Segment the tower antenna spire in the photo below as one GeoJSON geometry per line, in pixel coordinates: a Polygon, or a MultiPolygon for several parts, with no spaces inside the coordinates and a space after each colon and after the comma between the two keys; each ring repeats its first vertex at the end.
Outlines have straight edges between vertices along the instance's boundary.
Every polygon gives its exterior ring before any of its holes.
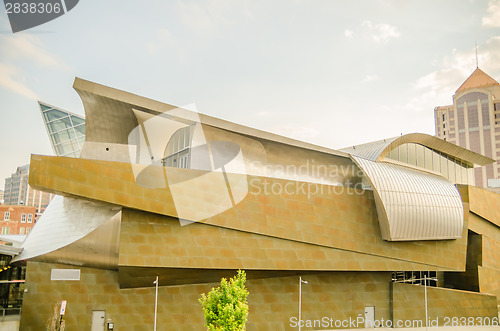
{"type": "Polygon", "coordinates": [[[476,59],[476,68],[478,68],[478,51],[477,42],[475,42],[476,59]]]}

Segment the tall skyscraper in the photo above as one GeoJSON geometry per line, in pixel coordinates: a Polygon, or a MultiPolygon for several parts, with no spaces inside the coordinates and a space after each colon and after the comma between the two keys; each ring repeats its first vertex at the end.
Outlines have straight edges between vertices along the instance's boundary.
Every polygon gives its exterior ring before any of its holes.
{"type": "MultiPolygon", "coordinates": [[[[85,139],[85,119],[81,116],[63,110],[42,102],[39,102],[42,117],[55,155],[67,157],[78,157],[85,139]]],[[[5,179],[4,194],[4,205],[16,205],[35,206],[37,209],[37,217],[43,212],[54,195],[36,190],[32,189],[28,184],[29,176],[29,165],[18,167],[16,172],[9,177],[5,179]]]]}
{"type": "Polygon", "coordinates": [[[452,105],[436,107],[434,111],[436,135],[440,138],[496,160],[494,164],[474,169],[476,186],[500,192],[500,84],[480,69],[476,69],[455,92],[452,105]]]}
{"type": "Polygon", "coordinates": [[[28,184],[29,168],[29,164],[17,168],[16,172],[9,177],[5,179],[4,194],[4,204],[9,205],[23,205],[26,199],[27,190],[28,184]]]}
{"type": "Polygon", "coordinates": [[[30,187],[29,182],[29,164],[17,168],[16,172],[9,177],[5,179],[4,194],[4,205],[17,205],[32,206],[36,207],[36,218],[41,215],[54,195],[49,193],[36,190],[30,187]]]}

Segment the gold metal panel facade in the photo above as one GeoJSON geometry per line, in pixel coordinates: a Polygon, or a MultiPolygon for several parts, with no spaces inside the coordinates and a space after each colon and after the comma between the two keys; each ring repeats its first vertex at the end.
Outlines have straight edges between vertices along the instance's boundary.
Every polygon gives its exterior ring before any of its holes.
{"type": "Polygon", "coordinates": [[[455,239],[462,237],[464,212],[460,194],[453,184],[439,176],[419,171],[402,166],[383,162],[375,162],[359,157],[353,156],[353,158],[368,177],[374,188],[376,197],[379,201],[377,207],[382,236],[386,240],[394,241],[455,239]]]}
{"type": "MultiPolygon", "coordinates": [[[[117,271],[81,268],[81,281],[50,281],[50,268],[69,268],[63,265],[29,262],[27,269],[27,291],[23,305],[23,313],[21,319],[21,329],[29,331],[43,330],[46,322],[52,313],[52,306],[67,299],[67,309],[65,317],[67,329],[85,330],[90,329],[92,310],[106,310],[106,319],[113,321],[116,330],[151,330],[154,322],[155,287],[128,289],[119,289],[117,271]]],[[[378,318],[390,319],[389,292],[390,273],[358,273],[350,272],[312,275],[303,276],[310,283],[302,288],[302,318],[311,320],[320,319],[326,316],[342,320],[356,317],[364,311],[365,305],[371,305],[376,307],[378,318]]],[[[288,331],[298,329],[290,326],[290,318],[297,317],[298,276],[248,280],[246,285],[250,293],[249,300],[250,312],[246,330],[288,331]]],[[[202,293],[208,292],[216,283],[176,286],[160,286],[158,293],[158,330],[203,330],[204,318],[198,300],[202,293]]],[[[318,327],[317,329],[332,329],[329,327],[318,327]]]]}
{"type": "MultiPolygon", "coordinates": [[[[242,268],[248,271],[250,312],[247,330],[292,330],[289,319],[297,314],[298,274],[309,282],[302,292],[302,318],[310,320],[331,316],[336,319],[356,318],[368,306],[376,306],[376,319],[422,318],[422,287],[399,284],[390,287],[391,271],[447,271],[451,274],[466,274],[467,244],[482,253],[482,261],[476,260],[475,278],[481,291],[497,293],[498,231],[497,215],[475,199],[483,194],[462,188],[463,202],[452,184],[442,178],[407,167],[384,178],[392,185],[374,185],[374,192],[362,185],[367,179],[347,153],[308,144],[199,114],[196,126],[204,132],[203,144],[210,156],[211,167],[191,169],[161,166],[170,141],[182,124],[162,135],[162,126],[154,127],[155,135],[138,137],[149,142],[142,146],[130,144],[130,132],[144,132],[150,119],[159,115],[173,116],[176,107],[77,78],[75,88],[81,96],[87,113],[87,139],[81,159],[39,156],[32,156],[30,182],[33,187],[117,210],[113,217],[75,241],[71,241],[28,262],[26,292],[21,323],[22,330],[43,330],[54,304],[67,299],[67,329],[86,329],[90,327],[92,310],[104,310],[117,329],[150,330],[153,324],[154,278],[160,276],[158,325],[169,330],[200,330],[204,319],[197,299],[217,284],[211,283],[242,268]],[[400,207],[413,203],[412,217],[403,212],[390,214],[388,219],[407,222],[420,212],[425,221],[405,224],[399,229],[404,236],[422,239],[453,230],[457,239],[395,242],[383,240],[379,218],[394,206],[400,207]],[[237,159],[237,166],[226,171],[216,166],[213,148],[219,140],[237,144],[245,157],[237,159]],[[50,281],[51,268],[74,268],[81,264],[81,281],[50,281]],[[314,162],[313,168],[336,167],[342,172],[326,176],[295,171],[314,162]],[[387,192],[388,196],[379,199],[380,192],[387,192]],[[216,209],[225,203],[231,208],[216,209]],[[394,184],[399,193],[390,192],[394,184]]],[[[430,315],[494,317],[497,302],[493,296],[452,290],[430,289],[430,315]]],[[[483,157],[450,147],[424,135],[399,136],[376,150],[374,161],[395,147],[414,142],[425,145],[470,163],[490,162],[483,157]]],[[[364,164],[363,169],[372,181],[382,178],[369,172],[364,164]]],[[[386,165],[373,161],[373,171],[386,165]]],[[[499,202],[487,195],[488,203],[499,202]]],[[[314,329],[333,329],[321,326],[314,329]]]]}
{"type": "MultiPolygon", "coordinates": [[[[78,78],[75,78],[73,87],[80,95],[85,106],[88,103],[90,111],[86,115],[86,119],[91,115],[95,120],[96,128],[101,128],[91,135],[87,141],[118,143],[125,144],[127,141],[124,136],[128,130],[129,133],[137,124],[133,125],[138,119],[134,117],[133,121],[126,123],[124,129],[115,125],[104,127],[105,123],[97,123],[100,121],[105,121],[112,114],[125,117],[129,119],[133,116],[133,109],[144,112],[147,115],[159,115],[173,110],[180,109],[187,113],[191,112],[190,111],[127,92],[78,78]],[[99,101],[103,101],[101,111],[97,111],[100,106],[99,101]],[[104,130],[113,130],[113,132],[107,132],[104,130]],[[101,112],[105,114],[100,118],[101,112]]],[[[273,141],[277,143],[348,158],[346,153],[328,148],[311,144],[264,131],[252,128],[206,115],[202,114],[195,114],[199,117],[200,123],[206,125],[262,140],[273,141]]],[[[92,126],[91,122],[87,122],[87,126],[92,126]]],[[[84,110],[87,112],[87,105],[84,110]]]]}
{"type": "MultiPolygon", "coordinates": [[[[106,310],[106,319],[112,320],[117,330],[151,330],[154,322],[155,287],[128,289],[118,289],[118,271],[81,268],[81,280],[77,282],[71,281],[50,281],[51,268],[69,268],[63,265],[28,262],[26,291],[20,329],[30,331],[43,330],[52,312],[52,306],[67,299],[66,324],[67,329],[90,329],[92,310],[106,310]]],[[[394,290],[390,290],[390,273],[377,272],[345,272],[302,276],[309,282],[302,289],[302,319],[307,320],[320,320],[325,317],[341,320],[356,319],[359,314],[363,314],[365,306],[374,306],[377,320],[408,320],[416,319],[423,321],[425,316],[423,286],[394,284],[394,290]]],[[[290,318],[297,317],[298,276],[247,280],[250,312],[246,330],[288,331],[297,329],[290,325],[290,318]]],[[[202,311],[197,300],[201,294],[209,291],[216,283],[160,287],[158,293],[158,328],[168,330],[202,330],[204,321],[202,311]]],[[[447,289],[428,288],[429,317],[457,316],[491,318],[497,316],[495,296],[447,289]]],[[[336,328],[320,326],[315,330],[327,330],[336,328]]],[[[355,326],[363,329],[364,324],[355,326]]]]}
{"type": "Polygon", "coordinates": [[[470,211],[480,216],[499,227],[500,227],[500,208],[497,207],[500,206],[500,194],[479,188],[468,186],[468,192],[470,204],[470,211]]]}
{"type": "MultiPolygon", "coordinates": [[[[379,256],[403,259],[410,262],[432,265],[439,269],[463,270],[465,264],[466,238],[441,242],[431,241],[423,243],[411,242],[396,244],[385,241],[381,238],[372,192],[368,191],[358,191],[341,187],[342,191],[331,191],[332,186],[320,187],[314,196],[307,191],[285,192],[265,192],[264,186],[271,186],[277,182],[283,188],[291,181],[277,179],[246,176],[252,188],[243,200],[232,208],[207,219],[203,223],[236,230],[379,256]]],[[[85,199],[96,200],[159,214],[176,217],[176,210],[168,188],[158,189],[147,189],[136,184],[129,164],[124,163],[40,156],[32,156],[33,174],[30,178],[31,185],[59,194],[81,197],[85,199]]],[[[184,176],[188,177],[196,170],[184,169],[171,169],[176,171],[180,179],[184,176]]],[[[211,194],[211,186],[209,181],[200,188],[200,192],[211,194]]],[[[193,201],[192,208],[200,208],[193,201]]],[[[161,174],[163,167],[157,167],[161,174]]],[[[242,176],[229,173],[228,176],[242,176]]]]}
{"type": "Polygon", "coordinates": [[[269,236],[196,223],[186,226],[181,226],[178,220],[170,217],[135,210],[123,209],[120,240],[120,287],[150,286],[149,279],[144,280],[137,276],[148,274],[141,267],[150,268],[148,272],[163,275],[162,284],[184,284],[226,276],[225,270],[244,269],[248,272],[264,273],[269,277],[275,277],[287,271],[328,271],[341,270],[364,271],[417,270],[435,269],[437,266],[427,263],[416,263],[390,257],[385,257],[370,253],[362,253],[311,244],[269,236]],[[186,275],[191,271],[195,278],[188,276],[179,276],[182,269],[186,275]],[[135,274],[129,270],[139,270],[135,274]],[[164,272],[158,271],[163,268],[164,272]]]}
{"type": "MultiPolygon", "coordinates": [[[[439,326],[443,326],[447,323],[451,330],[456,328],[457,324],[453,325],[451,319],[455,317],[460,321],[460,318],[475,318],[480,318],[483,322],[485,317],[488,317],[491,323],[493,318],[498,318],[498,311],[496,307],[496,297],[492,295],[432,287],[427,286],[428,318],[432,321],[438,320],[439,326]]],[[[425,326],[424,286],[398,283],[393,283],[393,310],[393,321],[417,320],[421,321],[420,327],[425,326]]],[[[477,321],[474,325],[480,325],[477,321]]]]}

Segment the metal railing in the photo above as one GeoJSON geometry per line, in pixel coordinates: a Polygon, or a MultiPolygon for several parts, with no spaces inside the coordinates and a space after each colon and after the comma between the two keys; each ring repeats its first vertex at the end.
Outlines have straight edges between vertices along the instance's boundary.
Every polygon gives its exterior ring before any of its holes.
{"type": "Polygon", "coordinates": [[[12,316],[16,315],[20,316],[22,308],[21,307],[17,308],[6,308],[0,307],[1,312],[1,316],[0,321],[2,322],[4,321],[6,316],[12,316]]]}

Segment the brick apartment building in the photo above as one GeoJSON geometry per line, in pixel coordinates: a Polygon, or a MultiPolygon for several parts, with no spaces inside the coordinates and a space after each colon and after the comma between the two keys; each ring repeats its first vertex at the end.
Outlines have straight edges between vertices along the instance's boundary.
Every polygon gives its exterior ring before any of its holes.
{"type": "Polygon", "coordinates": [[[36,213],[37,208],[34,206],[3,205],[0,205],[0,222],[1,234],[28,234],[31,230],[35,223],[36,213]]]}

